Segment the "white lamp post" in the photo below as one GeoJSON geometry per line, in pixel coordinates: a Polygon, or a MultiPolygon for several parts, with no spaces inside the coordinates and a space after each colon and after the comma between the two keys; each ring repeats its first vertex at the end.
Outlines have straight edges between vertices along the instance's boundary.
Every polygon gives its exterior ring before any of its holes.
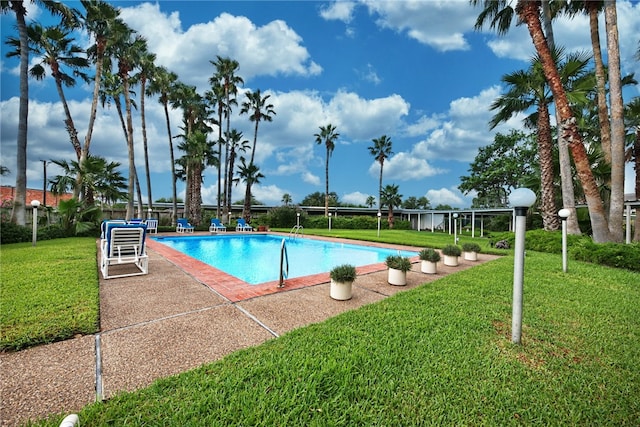
{"type": "Polygon", "coordinates": [[[300,223],[300,212],[297,212],[296,214],[297,218],[297,222],[296,225],[299,229],[300,223]]]}
{"type": "Polygon", "coordinates": [[[512,326],[512,343],[519,344],[521,340],[522,322],[523,292],[524,262],[526,223],[526,216],[528,208],[533,205],[536,199],[535,193],[529,189],[525,188],[517,188],[509,196],[509,203],[515,210],[516,219],[515,228],[514,270],[513,293],[512,326]]]}
{"type": "Polygon", "coordinates": [[[331,230],[331,225],[332,213],[328,213],[328,229],[331,230]]]}
{"type": "Polygon", "coordinates": [[[454,222],[454,245],[457,245],[458,241],[457,234],[457,222],[458,214],[456,213],[453,214],[454,222]]]}
{"type": "Polygon", "coordinates": [[[148,214],[147,219],[151,219],[152,217],[152,210],[149,206],[148,210],[148,214]]]}
{"type": "Polygon", "coordinates": [[[377,234],[378,238],[380,236],[381,220],[381,213],[379,210],[377,213],[377,234]]]}
{"type": "Polygon", "coordinates": [[[37,236],[37,223],[38,219],[37,212],[39,205],[40,207],[40,202],[37,200],[31,200],[31,205],[33,209],[33,213],[32,242],[32,246],[36,246],[37,236]]]}
{"type": "Polygon", "coordinates": [[[567,273],[567,223],[566,221],[569,216],[571,211],[568,209],[564,208],[557,212],[562,221],[562,264],[563,272],[567,273]]]}

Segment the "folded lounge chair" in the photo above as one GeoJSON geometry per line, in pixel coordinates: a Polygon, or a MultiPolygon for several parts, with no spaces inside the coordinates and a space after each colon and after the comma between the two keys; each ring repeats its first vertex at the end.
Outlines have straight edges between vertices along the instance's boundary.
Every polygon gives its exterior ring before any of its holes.
{"type": "Polygon", "coordinates": [[[227,227],[223,225],[218,218],[212,218],[210,224],[209,231],[212,233],[220,231],[225,232],[227,227]]]}
{"type": "Polygon", "coordinates": [[[147,232],[149,233],[153,233],[157,234],[158,220],[156,219],[147,219],[145,222],[145,224],[147,228],[147,232]]]}
{"type": "Polygon", "coordinates": [[[236,231],[253,231],[253,227],[246,223],[246,221],[242,218],[240,218],[237,220],[236,231]]]}
{"type": "Polygon", "coordinates": [[[148,272],[148,257],[145,251],[146,226],[143,224],[134,225],[128,224],[106,223],[105,238],[101,240],[101,271],[104,278],[107,279],[147,274],[148,272]],[[131,268],[121,268],[114,274],[109,271],[111,266],[130,264],[131,268]]]}
{"type": "Polygon", "coordinates": [[[176,232],[181,233],[191,233],[193,232],[195,227],[190,224],[186,218],[178,218],[177,221],[176,232]]]}

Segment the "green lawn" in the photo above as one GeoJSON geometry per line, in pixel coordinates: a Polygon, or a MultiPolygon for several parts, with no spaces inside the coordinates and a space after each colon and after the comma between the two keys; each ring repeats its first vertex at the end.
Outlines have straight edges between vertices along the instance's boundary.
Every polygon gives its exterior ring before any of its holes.
{"type": "MultiPolygon", "coordinates": [[[[79,413],[82,425],[159,425],[168,426],[205,425],[209,426],[244,425],[258,426],[287,425],[324,426],[378,425],[384,426],[433,425],[639,425],[640,417],[640,273],[572,261],[568,273],[562,273],[559,256],[527,250],[526,263],[522,346],[510,343],[513,258],[508,255],[311,326],[298,329],[262,345],[233,353],[220,361],[159,381],[136,393],[123,393],[106,402],[89,405],[79,413]]],[[[56,416],[37,425],[57,426],[63,416],[56,416]]],[[[409,243],[411,233],[407,231],[397,243],[409,243]]],[[[95,262],[90,276],[95,280],[95,262]]],[[[424,242],[420,246],[438,246],[424,242]]]]}
{"type": "Polygon", "coordinates": [[[99,301],[98,276],[96,262],[96,238],[70,238],[41,241],[34,247],[29,243],[9,244],[0,246],[0,351],[20,349],[34,345],[67,339],[77,334],[87,334],[96,332],[99,324],[99,301]]]}

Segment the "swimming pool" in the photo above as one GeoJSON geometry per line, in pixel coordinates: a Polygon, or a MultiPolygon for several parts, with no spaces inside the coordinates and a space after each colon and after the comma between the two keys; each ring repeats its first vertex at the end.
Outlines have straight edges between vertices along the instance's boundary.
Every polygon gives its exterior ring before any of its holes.
{"type": "Polygon", "coordinates": [[[279,279],[280,269],[280,253],[282,240],[285,239],[289,268],[288,278],[296,278],[329,271],[337,265],[348,263],[358,267],[383,262],[388,255],[417,256],[415,252],[317,240],[301,237],[291,239],[280,236],[247,234],[243,235],[235,235],[153,237],[153,239],[178,251],[238,278],[248,284],[255,285],[279,279]]]}

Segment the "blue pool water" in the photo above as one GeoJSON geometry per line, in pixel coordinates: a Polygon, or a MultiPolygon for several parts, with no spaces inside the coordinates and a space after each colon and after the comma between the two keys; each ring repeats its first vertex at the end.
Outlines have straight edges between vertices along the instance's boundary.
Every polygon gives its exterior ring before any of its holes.
{"type": "MultiPolygon", "coordinates": [[[[264,235],[217,235],[207,236],[156,237],[157,241],[240,279],[250,284],[258,284],[279,279],[280,254],[283,237],[264,235]]],[[[346,263],[357,266],[361,266],[383,262],[388,255],[416,256],[418,252],[413,252],[315,240],[304,238],[284,238],[287,252],[289,268],[288,278],[300,277],[330,271],[333,267],[346,263]]]]}

